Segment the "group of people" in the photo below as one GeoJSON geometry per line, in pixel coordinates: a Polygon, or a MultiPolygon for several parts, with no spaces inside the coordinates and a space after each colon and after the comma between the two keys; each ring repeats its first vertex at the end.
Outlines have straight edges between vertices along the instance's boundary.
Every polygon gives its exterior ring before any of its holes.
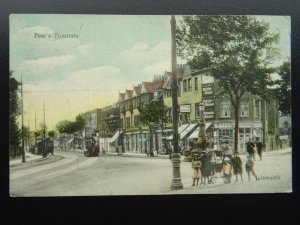
{"type": "Polygon", "coordinates": [[[197,186],[199,185],[199,180],[201,179],[201,183],[200,184],[206,184],[206,178],[209,184],[213,183],[212,178],[212,177],[214,174],[214,166],[211,162],[211,155],[209,155],[207,151],[201,151],[193,150],[192,153],[192,168],[194,169],[193,180],[193,185],[194,187],[196,182],[197,186]]]}
{"type": "MultiPolygon", "coordinates": [[[[192,153],[193,183],[192,186],[199,185],[199,180],[201,180],[201,184],[205,184],[205,179],[208,178],[208,183],[213,183],[212,177],[215,173],[215,171],[222,172],[224,183],[231,183],[231,179],[232,175],[236,175],[236,182],[239,176],[243,182],[243,176],[242,178],[243,170],[243,162],[238,154],[231,155],[233,154],[228,154],[228,151],[224,151],[223,154],[222,163],[218,164],[211,162],[211,158],[207,151],[203,151],[193,150],[192,153]]],[[[257,180],[257,176],[254,170],[255,152],[255,147],[258,155],[261,161],[262,159],[262,153],[264,149],[263,143],[259,139],[255,143],[250,140],[247,143],[247,150],[248,154],[247,156],[247,160],[245,164],[245,169],[248,176],[248,180],[250,181],[251,175],[257,180]]]]}

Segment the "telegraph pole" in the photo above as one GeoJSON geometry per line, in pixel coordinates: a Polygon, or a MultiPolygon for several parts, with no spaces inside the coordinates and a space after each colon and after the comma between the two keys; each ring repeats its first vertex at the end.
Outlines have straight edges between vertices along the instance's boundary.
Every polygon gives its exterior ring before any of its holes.
{"type": "Polygon", "coordinates": [[[43,157],[47,156],[46,155],[46,130],[45,115],[45,109],[44,98],[43,101],[43,107],[44,121],[43,131],[44,141],[44,146],[43,157]]]}
{"type": "Polygon", "coordinates": [[[25,161],[25,157],[24,142],[24,131],[23,116],[24,113],[23,108],[23,88],[22,75],[21,77],[21,102],[22,108],[21,106],[22,110],[22,126],[21,130],[22,140],[22,163],[23,163],[27,162],[25,161]]]}
{"type": "Polygon", "coordinates": [[[171,51],[172,79],[172,99],[173,121],[173,150],[172,157],[173,177],[171,187],[172,190],[178,189],[182,189],[183,185],[181,181],[180,169],[180,165],[181,161],[180,156],[178,145],[179,136],[178,133],[178,100],[177,95],[178,89],[177,84],[176,57],[176,22],[175,17],[173,14],[171,17],[171,51]]]}
{"type": "Polygon", "coordinates": [[[36,111],[35,114],[35,134],[34,132],[35,140],[34,145],[36,148],[36,111]]]}

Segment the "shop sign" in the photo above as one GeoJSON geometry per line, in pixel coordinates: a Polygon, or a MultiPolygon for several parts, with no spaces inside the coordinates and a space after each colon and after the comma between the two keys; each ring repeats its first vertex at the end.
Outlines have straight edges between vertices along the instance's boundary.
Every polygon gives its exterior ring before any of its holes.
{"type": "Polygon", "coordinates": [[[213,95],[214,91],[213,90],[213,83],[206,83],[208,84],[203,84],[202,89],[203,96],[204,95],[213,95]]]}
{"type": "Polygon", "coordinates": [[[233,124],[229,123],[222,123],[218,124],[215,124],[215,127],[218,128],[232,128],[233,126],[233,124]]]}
{"type": "Polygon", "coordinates": [[[204,95],[212,95],[213,94],[213,90],[212,87],[204,87],[202,88],[203,94],[204,95]]]}
{"type": "Polygon", "coordinates": [[[189,105],[180,105],[180,112],[183,113],[187,112],[188,114],[191,110],[191,106],[189,105]]]}
{"type": "Polygon", "coordinates": [[[204,99],[203,102],[206,107],[213,106],[214,106],[214,100],[212,99],[204,99]]]}
{"type": "Polygon", "coordinates": [[[214,115],[204,115],[204,118],[214,118],[214,115]]]}
{"type": "Polygon", "coordinates": [[[214,111],[204,111],[204,113],[203,111],[204,115],[210,115],[214,114],[214,111]]]}
{"type": "Polygon", "coordinates": [[[288,135],[281,135],[283,136],[279,136],[280,141],[281,140],[288,139],[288,135]]]}

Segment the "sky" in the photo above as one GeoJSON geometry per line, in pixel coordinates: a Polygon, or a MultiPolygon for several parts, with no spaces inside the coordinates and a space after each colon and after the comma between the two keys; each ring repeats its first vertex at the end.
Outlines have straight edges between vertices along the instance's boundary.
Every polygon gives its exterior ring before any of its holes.
{"type": "MultiPolygon", "coordinates": [[[[75,120],[76,115],[98,108],[102,108],[117,102],[119,92],[123,92],[144,81],[151,81],[154,75],[162,75],[166,71],[171,71],[171,39],[170,16],[164,15],[147,16],[139,15],[87,15],[31,14],[11,14],[10,19],[10,68],[13,72],[13,76],[20,81],[22,75],[23,87],[24,126],[29,126],[31,130],[38,129],[43,121],[43,103],[45,107],[45,120],[49,129],[55,129],[55,125],[62,120],[75,120]],[[69,35],[69,38],[61,38],[61,35],[69,35]]],[[[280,32],[280,41],[277,46],[281,54],[274,63],[280,64],[286,57],[290,57],[290,18],[281,16],[258,16],[270,24],[271,31],[280,32]]],[[[183,59],[177,58],[177,63],[185,63],[183,59]]],[[[176,16],[177,22],[180,20],[181,16],[176,16]]]]}

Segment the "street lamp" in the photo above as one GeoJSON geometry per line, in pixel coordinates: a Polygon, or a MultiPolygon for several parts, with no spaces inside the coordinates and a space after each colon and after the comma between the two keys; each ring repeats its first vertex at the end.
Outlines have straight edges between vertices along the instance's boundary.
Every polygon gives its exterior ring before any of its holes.
{"type": "Polygon", "coordinates": [[[179,138],[178,129],[178,108],[177,89],[178,89],[176,69],[176,39],[175,41],[176,33],[176,22],[174,14],[173,16],[172,14],[170,24],[171,22],[171,55],[172,61],[171,59],[172,71],[172,99],[173,121],[173,151],[172,158],[173,176],[171,185],[171,189],[173,190],[178,189],[182,189],[183,185],[181,181],[180,172],[180,161],[181,163],[178,142],[179,138]]]}

